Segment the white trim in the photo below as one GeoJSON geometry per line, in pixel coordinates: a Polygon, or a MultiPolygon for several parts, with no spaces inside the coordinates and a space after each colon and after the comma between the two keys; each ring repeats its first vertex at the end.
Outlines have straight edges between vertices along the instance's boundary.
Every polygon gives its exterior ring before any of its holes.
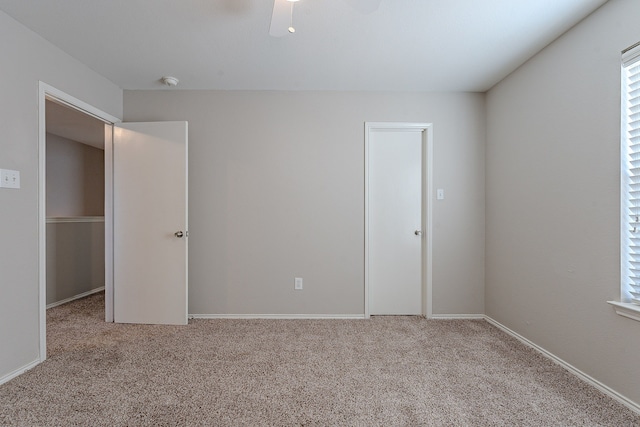
{"type": "Polygon", "coordinates": [[[189,306],[188,308],[189,294],[189,255],[189,224],[188,220],[189,216],[189,201],[188,197],[189,193],[189,149],[188,126],[188,122],[185,121],[185,157],[184,162],[185,168],[185,191],[184,195],[185,211],[184,223],[185,231],[185,258],[186,262],[185,275],[185,279],[186,293],[184,311],[187,315],[184,323],[188,323],[188,314],[189,306]]]}
{"type": "Polygon", "coordinates": [[[38,264],[39,296],[38,304],[39,322],[39,360],[43,362],[46,358],[46,222],[46,203],[45,199],[46,191],[46,125],[45,112],[47,87],[43,82],[39,82],[39,102],[38,107],[39,109],[38,148],[38,251],[39,260],[38,264]]]}
{"type": "Polygon", "coordinates": [[[97,293],[104,291],[105,287],[103,286],[101,287],[92,289],[92,290],[84,292],[62,300],[49,304],[45,307],[48,309],[62,305],[72,301],[86,297],[91,295],[97,293]]]}
{"type": "Polygon", "coordinates": [[[0,385],[4,384],[16,377],[35,367],[36,366],[41,363],[41,359],[38,359],[34,361],[15,370],[0,378],[0,385]]]}
{"type": "Polygon", "coordinates": [[[628,247],[630,230],[629,228],[629,215],[630,213],[628,195],[629,197],[628,189],[630,182],[629,168],[627,156],[628,150],[626,126],[627,116],[626,100],[627,96],[626,82],[626,59],[634,59],[638,51],[635,48],[623,53],[621,60],[620,75],[620,151],[620,230],[620,281],[619,285],[620,293],[619,297],[622,301],[627,300],[629,295],[627,290],[626,281],[629,271],[629,251],[628,247]]]}
{"type": "MultiPolygon", "coordinates": [[[[46,128],[45,107],[47,98],[68,106],[110,124],[120,122],[120,119],[98,109],[39,80],[38,93],[38,213],[38,255],[39,259],[38,266],[39,296],[39,362],[46,360],[46,128]]],[[[105,268],[109,268],[110,259],[106,255],[105,268]]],[[[110,218],[110,212],[107,212],[107,207],[105,203],[105,217],[110,218]]],[[[112,237],[105,233],[105,243],[112,237]]],[[[113,285],[105,282],[106,287],[113,285]]],[[[105,148],[105,163],[107,157],[105,148]]]]}
{"type": "Polygon", "coordinates": [[[517,339],[526,345],[537,351],[555,363],[559,365],[577,377],[625,406],[634,412],[640,414],[640,404],[633,401],[624,396],[587,374],[560,358],[529,340],[521,335],[498,322],[490,317],[485,315],[485,320],[489,323],[506,333],[517,339]]]}
{"type": "Polygon", "coordinates": [[[616,301],[607,301],[607,303],[612,305],[614,309],[617,314],[640,322],[640,306],[635,304],[629,303],[624,303],[616,301]]]}
{"type": "Polygon", "coordinates": [[[425,163],[424,191],[426,192],[426,198],[423,200],[424,224],[427,234],[423,244],[423,253],[426,261],[423,270],[423,279],[426,287],[423,302],[423,313],[428,318],[433,317],[432,306],[432,301],[433,261],[432,257],[433,251],[433,198],[434,194],[433,185],[433,169],[434,161],[433,154],[434,150],[433,137],[433,127],[430,123],[425,130],[426,136],[424,155],[426,156],[425,163]]]}
{"type": "Polygon", "coordinates": [[[484,320],[486,316],[483,314],[433,314],[430,319],[439,320],[484,320]]]}
{"type": "Polygon", "coordinates": [[[105,144],[104,162],[105,180],[105,190],[104,211],[105,225],[104,229],[105,233],[105,322],[111,323],[114,322],[114,284],[113,280],[114,256],[113,249],[114,245],[113,210],[113,144],[114,126],[105,127],[105,136],[104,140],[105,144]]]}
{"type": "Polygon", "coordinates": [[[365,176],[364,201],[365,218],[364,265],[364,317],[369,318],[371,314],[369,308],[369,198],[369,144],[370,132],[377,130],[423,130],[423,157],[422,161],[423,177],[423,191],[422,200],[423,220],[422,228],[425,232],[426,236],[422,243],[423,260],[422,265],[422,314],[427,318],[432,318],[432,278],[433,216],[432,212],[433,184],[433,124],[427,123],[381,122],[365,122],[365,145],[364,150],[365,154],[364,165],[365,176]]]}
{"type": "Polygon", "coordinates": [[[103,223],[105,220],[103,216],[75,216],[71,217],[46,217],[46,223],[103,223]]]}
{"type": "Polygon", "coordinates": [[[370,318],[369,301],[369,190],[368,192],[369,184],[369,124],[365,121],[365,133],[364,156],[364,238],[364,316],[366,319],[370,318]]]}
{"type": "Polygon", "coordinates": [[[39,83],[40,94],[47,96],[52,99],[73,109],[78,110],[95,118],[104,122],[113,124],[121,122],[122,120],[94,107],[93,106],[41,81],[39,83]]]}
{"type": "Polygon", "coordinates": [[[274,319],[321,320],[332,320],[330,319],[346,320],[365,319],[365,316],[361,314],[343,314],[345,315],[319,314],[189,314],[188,319],[274,319]]]}
{"type": "Polygon", "coordinates": [[[637,60],[640,55],[640,44],[636,43],[636,44],[628,48],[623,51],[621,57],[621,61],[623,66],[627,66],[631,64],[637,60]]]}
{"type": "Polygon", "coordinates": [[[626,109],[625,106],[625,82],[626,84],[624,61],[624,53],[620,69],[620,133],[619,148],[620,162],[619,201],[620,205],[619,216],[620,255],[619,262],[620,279],[619,286],[619,294],[618,298],[622,299],[625,289],[624,281],[627,273],[628,257],[626,245],[628,241],[628,234],[629,230],[627,228],[629,212],[627,202],[627,186],[629,181],[627,167],[627,150],[625,134],[626,109]]]}

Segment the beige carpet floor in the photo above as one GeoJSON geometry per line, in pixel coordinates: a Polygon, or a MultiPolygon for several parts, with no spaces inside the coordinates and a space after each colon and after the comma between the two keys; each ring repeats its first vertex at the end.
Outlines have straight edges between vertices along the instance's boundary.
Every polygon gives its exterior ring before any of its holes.
{"type": "Polygon", "coordinates": [[[23,426],[640,426],[640,417],[486,322],[478,320],[428,320],[412,317],[379,317],[368,320],[193,320],[186,326],[119,325],[103,323],[103,295],[96,295],[48,311],[49,360],[0,387],[0,425],[23,426]]]}

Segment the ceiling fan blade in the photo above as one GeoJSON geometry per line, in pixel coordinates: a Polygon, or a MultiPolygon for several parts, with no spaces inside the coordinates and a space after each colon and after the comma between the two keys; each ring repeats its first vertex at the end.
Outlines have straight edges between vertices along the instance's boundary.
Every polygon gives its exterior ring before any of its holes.
{"type": "Polygon", "coordinates": [[[274,0],[274,4],[273,9],[269,33],[273,37],[281,37],[288,34],[288,28],[291,22],[291,2],[287,0],[274,0]]]}
{"type": "Polygon", "coordinates": [[[345,0],[349,5],[357,11],[363,14],[368,14],[373,12],[377,10],[380,6],[382,0],[345,0]]]}

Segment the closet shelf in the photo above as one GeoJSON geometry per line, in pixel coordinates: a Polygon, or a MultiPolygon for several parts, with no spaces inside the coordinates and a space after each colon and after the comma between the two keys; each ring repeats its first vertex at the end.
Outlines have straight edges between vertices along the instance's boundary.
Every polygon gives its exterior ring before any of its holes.
{"type": "Polygon", "coordinates": [[[91,223],[104,222],[104,216],[62,216],[58,217],[46,217],[46,223],[91,223]]]}

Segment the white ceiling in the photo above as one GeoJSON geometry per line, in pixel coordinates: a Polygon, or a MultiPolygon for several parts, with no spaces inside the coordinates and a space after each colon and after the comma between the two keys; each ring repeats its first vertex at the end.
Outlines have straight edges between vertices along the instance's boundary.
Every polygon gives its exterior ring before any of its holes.
{"type": "Polygon", "coordinates": [[[600,6],[607,0],[301,0],[295,4],[294,20],[297,32],[280,38],[268,36],[273,0],[0,0],[0,9],[124,89],[161,89],[160,76],[171,75],[181,80],[178,89],[318,90],[479,91],[486,91],[538,51],[600,6]]]}

